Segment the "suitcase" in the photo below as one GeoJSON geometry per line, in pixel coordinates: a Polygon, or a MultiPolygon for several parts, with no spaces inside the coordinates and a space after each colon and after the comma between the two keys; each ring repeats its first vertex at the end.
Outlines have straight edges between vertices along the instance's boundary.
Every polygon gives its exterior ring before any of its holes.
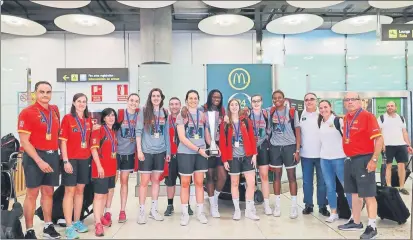
{"type": "Polygon", "coordinates": [[[396,188],[378,185],[377,186],[377,194],[376,198],[378,206],[378,215],[382,220],[385,219],[391,220],[396,222],[399,224],[404,224],[410,216],[409,210],[406,206],[401,197],[399,192],[396,188]]]}
{"type": "MultiPolygon", "coordinates": [[[[394,166],[392,166],[391,173],[391,185],[394,187],[398,187],[400,186],[399,181],[398,170],[398,166],[396,165],[394,166]]],[[[406,182],[411,173],[411,169],[410,171],[409,166],[413,158],[413,156],[411,156],[409,161],[406,165],[405,170],[406,168],[406,178],[405,180],[406,182]]]]}
{"type": "Polygon", "coordinates": [[[1,213],[1,239],[24,239],[24,236],[21,223],[19,217],[20,219],[20,214],[19,210],[12,209],[11,211],[6,210],[2,210],[1,213]]]}
{"type": "Polygon", "coordinates": [[[337,177],[336,178],[336,183],[337,203],[337,212],[339,216],[339,218],[345,219],[349,219],[351,216],[351,210],[347,201],[343,187],[341,184],[341,183],[337,177]]]}

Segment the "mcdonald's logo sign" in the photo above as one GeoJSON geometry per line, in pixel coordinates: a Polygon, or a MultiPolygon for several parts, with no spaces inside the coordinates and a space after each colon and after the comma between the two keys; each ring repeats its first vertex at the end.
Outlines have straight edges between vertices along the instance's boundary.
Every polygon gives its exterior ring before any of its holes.
{"type": "Polygon", "coordinates": [[[235,68],[229,73],[228,78],[229,85],[234,89],[237,90],[242,90],[246,89],[249,85],[251,81],[251,79],[250,75],[248,71],[242,68],[235,68]]]}

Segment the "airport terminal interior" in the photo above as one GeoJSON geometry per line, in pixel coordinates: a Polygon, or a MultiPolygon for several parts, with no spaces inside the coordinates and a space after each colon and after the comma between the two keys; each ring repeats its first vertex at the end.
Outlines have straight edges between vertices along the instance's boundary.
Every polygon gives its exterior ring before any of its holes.
{"type": "MultiPolygon", "coordinates": [[[[33,226],[27,227],[25,217],[16,218],[24,235],[33,230],[40,239],[49,226],[54,226],[60,238],[103,239],[354,239],[364,238],[397,239],[412,239],[413,229],[411,218],[413,189],[411,173],[413,117],[413,1],[326,0],[318,1],[277,0],[271,1],[142,1],[98,0],[55,1],[43,0],[1,0],[1,64],[2,216],[15,212],[12,204],[16,201],[22,205],[33,188],[28,179],[36,179],[35,175],[27,176],[28,161],[42,173],[31,154],[41,150],[45,154],[58,153],[60,157],[56,173],[61,173],[54,189],[63,188],[63,175],[69,150],[60,125],[54,136],[51,132],[52,112],[48,121],[42,111],[34,114],[41,119],[41,128],[26,129],[25,122],[31,121],[28,110],[43,106],[41,88],[35,89],[37,83],[49,90],[46,106],[53,105],[57,119],[72,115],[74,125],[78,124],[80,130],[73,131],[84,144],[86,131],[108,133],[105,110],[110,109],[121,118],[120,138],[125,120],[130,135],[135,171],[129,175],[126,214],[127,221],[117,222],[121,206],[119,171],[116,175],[113,200],[110,208],[103,210],[112,214],[112,225],[103,228],[104,236],[99,236],[99,221],[92,213],[82,221],[89,231],[85,233],[70,232],[64,225],[64,215],[51,225],[35,214],[33,226]],[[149,183],[145,206],[139,203],[139,190],[148,173],[141,169],[149,155],[134,143],[142,141],[142,148],[147,148],[147,141],[159,140],[160,118],[163,113],[162,132],[170,124],[162,146],[166,151],[160,171],[149,168],[150,174],[170,173],[171,162],[163,165],[173,145],[177,145],[177,170],[182,172],[180,155],[209,154],[192,142],[201,139],[213,157],[214,139],[225,139],[229,126],[235,113],[231,104],[235,101],[239,109],[238,131],[234,123],[230,128],[235,130],[232,156],[239,147],[239,135],[250,132],[258,139],[261,133],[256,128],[255,107],[264,119],[263,141],[270,145],[266,158],[270,192],[268,200],[274,214],[264,214],[267,200],[255,196],[263,191],[257,164],[250,162],[251,170],[240,171],[239,202],[242,213],[240,221],[234,221],[234,202],[231,198],[231,180],[227,179],[219,197],[215,197],[221,218],[212,217],[213,207],[208,189],[211,179],[204,174],[203,210],[208,222],[201,223],[194,182],[190,184],[189,205],[194,212],[185,225],[182,221],[181,179],[178,179],[173,203],[167,193],[166,180],[160,182],[157,210],[164,220],[147,219],[146,224],[138,224],[143,207],[147,216],[152,213],[154,204],[151,198],[153,183],[149,183]],[[354,158],[346,153],[361,151],[360,145],[371,143],[371,155],[380,142],[388,147],[383,116],[389,117],[390,112],[400,115],[400,134],[407,154],[396,154],[393,163],[380,148],[366,167],[373,163],[377,170],[368,173],[377,184],[376,197],[366,196],[360,219],[364,227],[343,232],[342,225],[354,220],[342,217],[331,223],[318,205],[320,189],[327,186],[316,181],[326,175],[303,169],[303,158],[317,159],[315,165],[320,170],[320,157],[303,157],[305,145],[301,142],[295,150],[296,141],[306,140],[315,145],[305,132],[303,121],[310,118],[310,102],[314,101],[317,113],[311,134],[321,134],[324,114],[320,104],[326,99],[333,114],[337,116],[343,147],[339,147],[349,161],[354,158]],[[362,132],[366,129],[351,127],[358,122],[346,119],[353,114],[353,103],[360,107],[360,111],[370,115],[376,129],[382,133],[373,135],[355,145],[349,140],[353,129],[362,132]],[[285,128],[290,126],[293,152],[275,158],[285,158],[281,165],[274,165],[273,142],[273,123],[281,126],[279,137],[287,139],[285,128]],[[131,126],[127,109],[140,109],[136,116],[142,116],[144,137],[147,124],[154,124],[153,140],[145,140],[131,126]],[[76,114],[74,96],[78,93],[84,94],[90,121],[84,131],[76,114]],[[385,186],[386,160],[389,171],[398,176],[398,171],[406,172],[405,186],[385,186]],[[253,200],[246,200],[247,182],[256,172],[257,178],[253,200]],[[368,217],[367,206],[376,199],[378,203],[378,214],[374,220],[368,217]],[[248,108],[252,113],[246,125],[247,132],[241,129],[241,114],[248,108]],[[217,98],[221,101],[223,114],[216,109],[220,127],[210,107],[217,98]],[[297,194],[293,197],[289,187],[292,170],[296,173],[297,194]],[[272,184],[279,176],[281,180],[281,193],[276,198],[272,184]],[[401,211],[392,208],[401,207],[405,219],[399,220],[384,215],[401,211]],[[57,143],[59,134],[59,151],[42,147],[51,139],[57,143]],[[8,154],[10,138],[21,144],[12,155],[8,154]],[[173,98],[180,100],[177,118],[171,105],[173,98]],[[188,122],[195,129],[192,138],[185,136],[188,122]],[[191,98],[191,90],[196,90],[198,101],[194,108],[191,98]],[[171,216],[163,216],[169,204],[176,210],[171,216]],[[385,202],[382,195],[390,191],[395,195],[385,202]],[[277,107],[280,102],[284,120],[282,125],[277,107]],[[304,199],[304,184],[313,190],[304,199]],[[154,92],[159,92],[163,103],[156,103],[154,92]],[[130,106],[133,93],[138,95],[139,101],[130,106]],[[46,131],[46,136],[34,137],[35,131],[46,131]],[[297,216],[291,217],[291,206],[297,206],[297,216]],[[286,162],[286,158],[298,161],[291,168],[286,162]],[[274,207],[277,203],[282,215],[276,217],[274,207]],[[203,120],[205,133],[197,134],[203,120]],[[200,108],[205,119],[198,122],[200,108]],[[371,225],[377,232],[366,233],[371,225]],[[29,142],[32,151],[23,151],[29,142]],[[174,115],[175,119],[173,123],[165,119],[174,115]],[[217,131],[209,131],[216,122],[217,131]],[[281,176],[276,171],[284,165],[281,176]],[[259,221],[253,221],[251,216],[259,216],[259,221]],[[156,109],[158,115],[146,110],[156,109]],[[189,111],[188,121],[182,120],[189,111]],[[4,199],[10,203],[3,207],[4,199]],[[314,206],[309,208],[308,202],[313,202],[314,206]],[[148,115],[156,120],[146,120],[148,115]],[[197,125],[192,116],[197,117],[197,125]],[[285,124],[286,119],[293,124],[285,124]]],[[[89,172],[100,171],[93,159],[106,158],[92,149],[104,147],[94,142],[88,152],[91,162],[89,172]]],[[[108,149],[119,168],[123,160],[110,134],[108,149]]],[[[2,238],[17,227],[5,227],[7,220],[2,217],[2,238]]],[[[247,141],[243,140],[242,158],[255,155],[247,151],[247,141]]],[[[204,170],[194,163],[193,178],[204,170]]],[[[62,202],[64,190],[60,200],[53,200],[53,209],[62,202]]],[[[225,168],[227,164],[219,162],[214,168],[225,168]]],[[[220,182],[218,169],[212,181],[220,182]]],[[[214,159],[224,159],[224,149],[214,159]]],[[[36,200],[36,209],[41,206],[40,195],[36,200]]],[[[351,171],[341,169],[344,175],[352,175],[351,171]]],[[[89,138],[96,141],[97,136],[91,133],[89,138]]],[[[352,179],[359,184],[368,180],[352,179]]],[[[289,152],[281,145],[279,152],[289,152]]],[[[93,209],[91,199],[87,211],[93,209]]],[[[326,211],[332,212],[328,202],[326,211]]],[[[159,152],[149,152],[154,157],[159,152]]]]}

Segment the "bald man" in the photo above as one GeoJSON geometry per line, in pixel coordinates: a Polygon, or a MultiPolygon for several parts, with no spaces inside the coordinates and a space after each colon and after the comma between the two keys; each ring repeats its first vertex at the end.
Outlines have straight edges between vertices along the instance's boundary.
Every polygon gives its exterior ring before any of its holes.
{"type": "Polygon", "coordinates": [[[397,107],[394,101],[389,101],[386,106],[386,113],[382,115],[377,119],[383,135],[385,148],[384,149],[387,160],[386,165],[386,185],[391,187],[391,177],[392,163],[394,158],[396,159],[398,167],[398,171],[399,181],[400,186],[399,190],[402,194],[409,195],[409,192],[404,187],[406,176],[406,166],[405,166],[408,161],[408,153],[413,153],[413,151],[406,128],[406,124],[405,119],[401,116],[397,114],[397,107]]]}
{"type": "Polygon", "coordinates": [[[346,193],[352,193],[352,217],[346,224],[338,226],[339,230],[359,230],[363,229],[363,225],[360,221],[362,203],[360,198],[364,198],[366,202],[368,214],[368,225],[359,239],[370,239],[375,238],[377,234],[376,221],[377,212],[376,191],[376,184],[375,173],[378,157],[383,147],[383,138],[377,121],[374,115],[363,109],[359,95],[354,92],[350,92],[345,95],[344,102],[347,113],[344,118],[344,124],[343,145],[344,151],[347,157],[344,168],[344,189],[346,193]]]}

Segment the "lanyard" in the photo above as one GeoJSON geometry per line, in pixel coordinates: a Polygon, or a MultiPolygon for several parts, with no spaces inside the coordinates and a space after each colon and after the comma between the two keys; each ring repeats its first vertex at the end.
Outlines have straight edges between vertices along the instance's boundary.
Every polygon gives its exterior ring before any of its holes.
{"type": "Polygon", "coordinates": [[[199,125],[199,112],[197,109],[197,119],[196,124],[193,118],[191,113],[190,112],[188,113],[190,117],[195,129],[194,129],[196,133],[198,133],[199,125]]]}
{"type": "Polygon", "coordinates": [[[277,116],[278,122],[278,123],[280,126],[282,132],[284,132],[285,128],[286,112],[286,106],[284,109],[284,118],[282,124],[281,123],[280,117],[279,114],[277,110],[275,111],[277,116]]]}
{"type": "Polygon", "coordinates": [[[258,123],[258,128],[255,120],[255,114],[253,111],[252,114],[253,122],[255,134],[257,136],[259,136],[259,125],[261,122],[263,115],[262,111],[260,111],[260,117],[258,123]]]}
{"type": "MultiPolygon", "coordinates": [[[[130,118],[129,120],[129,115],[127,111],[125,111],[126,116],[128,124],[129,131],[130,135],[131,138],[135,138],[135,130],[136,129],[132,128],[130,118]]],[[[133,118],[132,119],[135,123],[136,126],[136,120],[137,116],[136,111],[133,115],[133,118]]]]}
{"type": "Polygon", "coordinates": [[[115,149],[115,142],[113,137],[107,126],[108,125],[103,125],[104,129],[110,140],[111,144],[112,154],[116,152],[115,149]]]}
{"type": "Polygon", "coordinates": [[[161,108],[159,108],[158,116],[157,119],[155,115],[155,132],[158,133],[160,132],[160,116],[161,108]]]}
{"type": "Polygon", "coordinates": [[[239,120],[238,123],[238,127],[237,129],[234,123],[233,125],[235,133],[235,136],[236,142],[239,142],[240,134],[240,126],[241,120],[239,120]]]}
{"type": "Polygon", "coordinates": [[[358,116],[362,111],[364,109],[360,108],[355,114],[351,122],[349,123],[350,122],[346,121],[346,139],[348,140],[350,136],[350,131],[352,126],[354,122],[358,116]]]}
{"type": "Polygon", "coordinates": [[[49,108],[48,107],[49,113],[49,119],[47,119],[44,113],[40,110],[39,111],[42,116],[43,119],[45,120],[47,128],[47,134],[49,135],[51,134],[52,124],[53,124],[52,119],[53,110],[49,108]]]}
{"type": "Polygon", "coordinates": [[[85,143],[86,141],[86,130],[87,132],[86,124],[86,120],[84,117],[84,125],[82,126],[81,122],[78,116],[76,114],[75,119],[76,121],[78,126],[79,126],[80,131],[81,135],[81,139],[82,143],[85,143]]]}
{"type": "Polygon", "coordinates": [[[175,123],[177,121],[173,119],[172,115],[171,114],[169,118],[170,122],[170,127],[172,127],[176,133],[176,126],[175,123]]]}

